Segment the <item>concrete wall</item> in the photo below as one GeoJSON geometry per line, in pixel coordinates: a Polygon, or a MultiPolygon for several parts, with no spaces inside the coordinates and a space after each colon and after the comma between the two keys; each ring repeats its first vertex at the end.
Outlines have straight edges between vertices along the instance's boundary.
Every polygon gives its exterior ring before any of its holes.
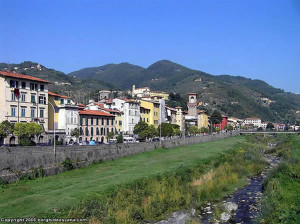
{"type": "MultiPolygon", "coordinates": [[[[66,169],[61,164],[68,156],[74,163],[74,167],[77,168],[89,165],[94,162],[110,160],[133,155],[147,151],[151,151],[157,148],[160,148],[160,142],[142,142],[144,143],[126,144],[100,145],[92,146],[56,146],[56,164],[54,160],[53,146],[29,147],[6,147],[0,148],[0,178],[8,182],[13,182],[27,175],[46,176],[57,174],[58,172],[62,172],[66,169]]],[[[240,134],[237,132],[232,133],[226,133],[211,135],[186,138],[185,141],[183,138],[179,138],[162,141],[162,147],[167,148],[173,148],[179,146],[194,144],[205,142],[213,141],[240,134]]]]}

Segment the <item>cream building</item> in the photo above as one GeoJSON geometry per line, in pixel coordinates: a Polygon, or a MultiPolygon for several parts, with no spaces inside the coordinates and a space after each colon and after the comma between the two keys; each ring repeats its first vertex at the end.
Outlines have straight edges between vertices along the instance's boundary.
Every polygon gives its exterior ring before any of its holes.
{"type": "MultiPolygon", "coordinates": [[[[43,126],[44,131],[48,131],[48,86],[49,82],[32,76],[25,75],[8,72],[0,71],[0,122],[7,120],[12,123],[23,122],[37,122],[43,126]]],[[[3,144],[16,144],[16,137],[10,135],[9,139],[4,140],[3,144]]],[[[42,134],[39,139],[36,140],[36,142],[44,142],[46,137],[42,134]]]]}

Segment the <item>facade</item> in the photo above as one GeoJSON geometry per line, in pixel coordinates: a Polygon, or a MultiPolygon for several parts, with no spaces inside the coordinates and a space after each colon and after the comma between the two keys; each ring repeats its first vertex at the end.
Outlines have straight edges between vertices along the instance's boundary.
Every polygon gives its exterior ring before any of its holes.
{"type": "Polygon", "coordinates": [[[176,109],[176,124],[180,127],[180,131],[182,132],[186,131],[184,130],[185,128],[185,118],[183,114],[182,107],[178,107],[174,108],[176,109]]]}
{"type": "Polygon", "coordinates": [[[107,90],[102,90],[100,91],[99,92],[99,97],[98,101],[102,100],[103,99],[110,99],[111,93],[112,95],[111,91],[107,90]]]}
{"type": "Polygon", "coordinates": [[[222,122],[218,124],[215,124],[214,127],[217,127],[221,129],[219,130],[224,130],[226,126],[227,128],[228,124],[228,117],[223,115],[222,118],[222,122]]]}
{"type": "Polygon", "coordinates": [[[144,111],[147,112],[149,111],[149,114],[145,115],[146,114],[142,115],[146,118],[145,121],[147,123],[150,125],[154,125],[156,129],[157,128],[158,128],[160,121],[160,103],[158,102],[142,100],[140,100],[140,104],[144,111]],[[147,118],[145,117],[146,115],[147,117],[147,118]]]}
{"type": "Polygon", "coordinates": [[[262,122],[261,118],[246,118],[243,123],[244,126],[249,126],[260,127],[262,126],[262,122]]]}
{"type": "Polygon", "coordinates": [[[160,97],[165,100],[168,100],[169,96],[169,94],[162,91],[150,91],[150,97],[152,97],[156,96],[160,97]]]}
{"type": "Polygon", "coordinates": [[[115,110],[104,108],[100,108],[99,110],[110,114],[115,116],[115,133],[118,134],[123,134],[124,130],[123,132],[123,113],[117,110],[115,110]]]}
{"type": "Polygon", "coordinates": [[[189,93],[189,102],[187,103],[188,111],[188,116],[193,117],[197,118],[196,117],[198,116],[198,112],[197,107],[198,106],[197,101],[197,94],[195,93],[189,93]]]}
{"type": "Polygon", "coordinates": [[[136,97],[140,98],[146,96],[150,96],[150,88],[148,87],[135,88],[135,85],[133,85],[132,90],[132,97],[136,97]]]}
{"type": "MultiPolygon", "coordinates": [[[[48,131],[48,86],[49,82],[38,78],[26,75],[0,71],[0,122],[7,120],[12,123],[23,122],[35,122],[41,124],[43,127],[44,131],[48,131]]],[[[2,139],[3,144],[16,144],[16,137],[12,136],[6,139],[2,139]]],[[[48,138],[42,134],[39,138],[34,141],[42,143],[48,138]]]]}
{"type": "Polygon", "coordinates": [[[112,104],[112,109],[116,109],[123,113],[123,134],[133,135],[133,131],[135,126],[140,120],[140,103],[134,100],[130,100],[125,98],[114,98],[112,104]]]}
{"type": "Polygon", "coordinates": [[[151,110],[148,108],[141,106],[140,105],[140,110],[141,120],[147,123],[148,124],[150,124],[151,110]]]}
{"type": "Polygon", "coordinates": [[[94,140],[94,141],[103,143],[107,142],[107,135],[110,131],[111,132],[115,133],[115,117],[111,114],[100,111],[92,110],[80,110],[79,113],[79,130],[80,134],[79,141],[87,141],[94,140]]]}
{"type": "Polygon", "coordinates": [[[199,110],[198,113],[198,128],[199,128],[206,127],[204,128],[208,127],[208,116],[207,112],[203,110],[199,110]]]}
{"type": "Polygon", "coordinates": [[[61,138],[66,143],[77,141],[76,137],[71,137],[71,132],[76,128],[78,128],[78,105],[73,101],[72,101],[70,97],[49,92],[49,103],[48,107],[49,111],[49,120],[48,118],[49,126],[49,132],[53,132],[54,126],[55,124],[55,131],[62,134],[62,135],[58,137],[61,138]],[[54,114],[53,109],[52,104],[54,107],[55,112],[54,114]]]}

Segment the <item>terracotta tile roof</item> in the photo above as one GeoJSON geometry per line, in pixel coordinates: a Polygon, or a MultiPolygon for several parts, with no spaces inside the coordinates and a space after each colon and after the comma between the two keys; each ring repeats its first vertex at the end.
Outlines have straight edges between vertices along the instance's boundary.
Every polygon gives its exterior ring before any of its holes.
{"type": "Polygon", "coordinates": [[[0,71],[0,75],[7,77],[9,77],[21,79],[31,80],[34,81],[46,83],[50,83],[51,82],[41,79],[37,78],[32,76],[20,74],[8,72],[0,71]]]}
{"type": "Polygon", "coordinates": [[[80,115],[88,115],[101,116],[114,117],[114,115],[109,114],[105,112],[94,110],[81,110],[83,111],[78,111],[80,115]]]}
{"type": "Polygon", "coordinates": [[[68,99],[72,98],[67,96],[57,94],[52,92],[48,92],[48,95],[55,96],[63,98],[70,98],[68,99]]]}
{"type": "Polygon", "coordinates": [[[102,108],[100,109],[108,112],[120,113],[120,111],[116,110],[114,110],[106,108],[102,108]]]}

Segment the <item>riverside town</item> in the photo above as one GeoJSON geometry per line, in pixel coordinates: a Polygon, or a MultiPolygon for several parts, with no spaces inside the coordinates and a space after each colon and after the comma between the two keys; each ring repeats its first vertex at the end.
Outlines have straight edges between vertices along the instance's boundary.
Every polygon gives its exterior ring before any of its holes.
{"type": "Polygon", "coordinates": [[[0,223],[157,224],[300,224],[300,218],[300,54],[300,3],[292,0],[245,0],[241,1],[171,0],[158,1],[118,0],[85,1],[75,0],[14,0],[0,0],[0,223]]]}

